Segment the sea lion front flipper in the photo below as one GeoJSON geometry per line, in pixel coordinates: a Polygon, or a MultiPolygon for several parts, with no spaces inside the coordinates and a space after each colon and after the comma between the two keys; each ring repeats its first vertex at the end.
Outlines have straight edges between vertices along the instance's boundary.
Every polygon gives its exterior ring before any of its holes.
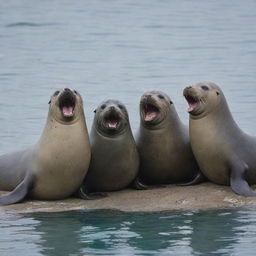
{"type": "Polygon", "coordinates": [[[230,184],[233,191],[238,194],[244,196],[256,196],[256,192],[252,190],[252,189],[249,185],[245,179],[245,174],[248,168],[248,166],[244,163],[240,163],[235,162],[231,167],[230,184]]]}
{"type": "Polygon", "coordinates": [[[149,186],[144,183],[140,181],[139,177],[136,177],[134,181],[132,183],[132,187],[137,190],[146,190],[150,188],[149,186]]]}
{"type": "Polygon", "coordinates": [[[140,181],[139,177],[136,177],[134,181],[132,183],[132,187],[137,190],[143,190],[154,189],[165,188],[166,186],[161,184],[153,185],[148,185],[141,181],[140,181]]]}
{"type": "Polygon", "coordinates": [[[0,205],[8,205],[20,202],[25,198],[33,186],[34,180],[32,175],[27,175],[21,183],[12,191],[11,192],[4,195],[0,196],[0,205]]]}
{"type": "Polygon", "coordinates": [[[107,193],[99,192],[95,192],[91,193],[87,191],[87,189],[83,186],[82,185],[76,193],[76,196],[84,200],[95,200],[103,198],[108,196],[108,194],[107,193]]]}
{"type": "Polygon", "coordinates": [[[183,183],[175,184],[178,186],[185,186],[196,185],[206,181],[207,179],[202,173],[200,170],[196,175],[191,181],[183,183]]]}

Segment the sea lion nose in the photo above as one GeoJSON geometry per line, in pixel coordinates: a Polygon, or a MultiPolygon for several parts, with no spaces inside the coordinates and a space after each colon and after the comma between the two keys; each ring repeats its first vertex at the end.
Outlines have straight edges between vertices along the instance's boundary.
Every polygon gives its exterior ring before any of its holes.
{"type": "Polygon", "coordinates": [[[64,88],[64,91],[68,92],[72,91],[68,88],[64,88]]]}
{"type": "Polygon", "coordinates": [[[110,106],[110,110],[112,111],[116,108],[114,106],[110,106]]]}

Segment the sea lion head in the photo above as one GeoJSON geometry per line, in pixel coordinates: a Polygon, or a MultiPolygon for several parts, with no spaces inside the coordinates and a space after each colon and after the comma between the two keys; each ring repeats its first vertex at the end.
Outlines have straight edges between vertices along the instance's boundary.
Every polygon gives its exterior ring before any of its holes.
{"type": "Polygon", "coordinates": [[[211,82],[201,82],[195,84],[191,86],[186,87],[183,92],[183,94],[187,101],[189,105],[188,112],[192,117],[196,118],[200,118],[207,115],[207,114],[211,112],[219,106],[224,98],[224,96],[220,88],[215,84],[211,82]]]}
{"type": "Polygon", "coordinates": [[[153,128],[154,127],[159,126],[166,118],[172,109],[173,108],[173,103],[169,97],[169,96],[162,92],[158,91],[150,91],[143,94],[140,101],[140,112],[141,122],[144,126],[153,128]]]}
{"type": "Polygon", "coordinates": [[[63,89],[55,91],[55,92],[51,97],[50,101],[49,102],[49,114],[53,116],[56,121],[62,123],[66,124],[70,124],[76,122],[79,118],[83,112],[83,102],[80,94],[75,90],[74,90],[67,88],[63,88],[63,89]]]}
{"type": "Polygon", "coordinates": [[[108,136],[112,136],[120,134],[126,131],[126,130],[129,126],[129,119],[127,110],[123,103],[119,102],[121,101],[114,100],[108,99],[110,100],[103,101],[97,108],[94,112],[95,112],[94,124],[98,132],[104,135],[108,136]]]}

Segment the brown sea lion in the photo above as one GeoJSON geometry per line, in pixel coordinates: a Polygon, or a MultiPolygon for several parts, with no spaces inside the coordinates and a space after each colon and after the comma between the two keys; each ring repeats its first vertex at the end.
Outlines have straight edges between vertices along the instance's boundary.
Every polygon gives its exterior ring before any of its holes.
{"type": "Polygon", "coordinates": [[[56,199],[62,199],[72,195],[80,186],[87,172],[91,154],[88,135],[83,108],[83,104],[81,96],[76,91],[66,88],[54,93],[49,103],[49,109],[47,121],[42,135],[38,142],[33,146],[25,150],[0,156],[0,190],[13,191],[0,197],[0,205],[4,205],[16,203],[21,201],[27,196],[37,199],[49,200],[56,199]]]}
{"type": "Polygon", "coordinates": [[[224,95],[220,87],[213,83],[209,82],[203,82],[188,87],[184,89],[184,95],[189,105],[188,111],[190,115],[189,126],[192,150],[203,173],[209,180],[217,184],[224,185],[230,185],[233,191],[238,194],[245,196],[255,196],[256,194],[250,187],[249,184],[256,184],[256,138],[248,135],[241,130],[233,119],[224,95]]]}
{"type": "Polygon", "coordinates": [[[199,168],[193,155],[190,145],[190,141],[187,127],[180,120],[173,103],[169,97],[165,93],[158,91],[150,91],[143,94],[140,101],[140,125],[136,140],[140,157],[140,167],[138,179],[143,183],[151,185],[158,184],[180,183],[192,180],[194,181],[187,183],[192,185],[201,182],[199,168]]]}

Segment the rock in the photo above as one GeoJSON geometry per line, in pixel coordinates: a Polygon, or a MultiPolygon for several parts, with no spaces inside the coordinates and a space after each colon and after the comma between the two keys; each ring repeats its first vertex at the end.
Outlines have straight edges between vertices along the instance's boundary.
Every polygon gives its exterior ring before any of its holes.
{"type": "Polygon", "coordinates": [[[237,195],[227,186],[219,186],[212,183],[203,183],[199,185],[184,187],[172,185],[169,185],[163,188],[148,190],[136,190],[128,189],[116,192],[109,193],[108,197],[97,200],[83,200],[75,198],[71,198],[57,201],[43,201],[29,200],[22,203],[6,206],[0,206],[1,211],[13,211],[21,213],[42,212],[55,212],[75,210],[116,209],[117,210],[133,212],[142,211],[162,211],[185,210],[195,210],[212,209],[238,207],[243,206],[256,205],[256,197],[245,197],[237,195]]]}

